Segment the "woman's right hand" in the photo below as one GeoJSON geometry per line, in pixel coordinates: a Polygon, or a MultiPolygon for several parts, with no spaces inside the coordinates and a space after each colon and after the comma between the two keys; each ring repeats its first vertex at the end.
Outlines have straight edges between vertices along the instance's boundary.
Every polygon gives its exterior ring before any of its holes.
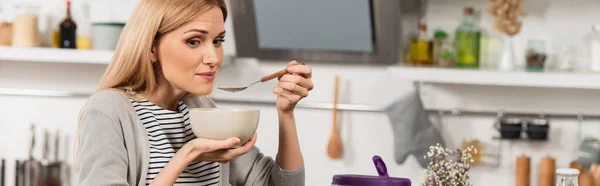
{"type": "Polygon", "coordinates": [[[191,141],[185,144],[159,173],[151,183],[150,186],[173,185],[181,173],[190,163],[199,161],[216,162],[225,163],[238,156],[247,153],[254,145],[256,141],[256,134],[247,142],[242,146],[234,149],[230,149],[236,145],[241,141],[237,138],[231,138],[224,140],[214,140],[198,138],[191,141]]]}
{"type": "Polygon", "coordinates": [[[209,139],[197,138],[189,142],[183,146],[180,150],[184,155],[186,162],[192,163],[193,162],[198,162],[202,161],[207,162],[213,162],[226,163],[237,156],[242,155],[248,152],[255,144],[257,135],[255,134],[250,140],[243,145],[237,148],[233,149],[231,148],[239,144],[240,140],[237,138],[231,138],[224,140],[213,140],[209,139]]]}

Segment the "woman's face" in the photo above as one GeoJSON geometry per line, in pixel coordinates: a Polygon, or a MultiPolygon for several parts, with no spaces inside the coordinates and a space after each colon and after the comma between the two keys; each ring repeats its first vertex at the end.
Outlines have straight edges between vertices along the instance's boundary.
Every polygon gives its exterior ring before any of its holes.
{"type": "Polygon", "coordinates": [[[158,62],[155,64],[158,84],[162,87],[167,86],[172,87],[175,94],[179,94],[190,93],[200,95],[206,95],[212,93],[214,76],[223,61],[223,50],[222,45],[225,35],[223,14],[220,8],[214,7],[207,11],[199,14],[190,22],[172,31],[162,35],[153,49],[154,54],[158,62]],[[168,85],[160,85],[166,83],[168,85]]]}

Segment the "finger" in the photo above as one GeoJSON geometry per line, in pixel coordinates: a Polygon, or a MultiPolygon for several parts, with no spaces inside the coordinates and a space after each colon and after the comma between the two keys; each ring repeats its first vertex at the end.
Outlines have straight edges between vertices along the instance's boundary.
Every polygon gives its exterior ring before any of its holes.
{"type": "Polygon", "coordinates": [[[239,139],[235,137],[234,137],[223,140],[206,140],[195,143],[195,146],[198,147],[206,152],[211,152],[223,149],[228,149],[240,143],[239,139]]]}
{"type": "Polygon", "coordinates": [[[238,156],[246,153],[254,146],[256,142],[257,134],[254,134],[252,138],[242,146],[238,148],[230,150],[235,156],[238,156]]]}
{"type": "Polygon", "coordinates": [[[282,76],[280,80],[278,81],[287,82],[291,82],[299,85],[303,87],[309,89],[307,90],[311,90],[315,87],[314,86],[311,80],[298,75],[288,74],[283,76],[282,76]]]}
{"type": "Polygon", "coordinates": [[[287,90],[302,97],[304,97],[308,96],[308,88],[303,87],[295,83],[289,82],[279,82],[277,85],[285,90],[287,90]]]}
{"type": "Polygon", "coordinates": [[[293,60],[289,62],[287,66],[289,67],[290,66],[298,65],[298,62],[295,60],[293,60]]]}
{"type": "Polygon", "coordinates": [[[307,65],[291,65],[293,66],[288,66],[287,70],[291,73],[300,75],[307,78],[312,78],[312,68],[307,65]]]}
{"type": "Polygon", "coordinates": [[[296,103],[302,99],[303,97],[288,90],[282,89],[281,89],[279,93],[276,94],[287,100],[291,103],[296,103]]]}

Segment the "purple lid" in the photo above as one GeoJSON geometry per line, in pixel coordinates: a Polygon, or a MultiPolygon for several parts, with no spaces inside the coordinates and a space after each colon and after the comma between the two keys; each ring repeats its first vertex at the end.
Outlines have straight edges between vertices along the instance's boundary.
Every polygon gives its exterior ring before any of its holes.
{"type": "Polygon", "coordinates": [[[411,181],[406,178],[399,178],[389,177],[387,173],[387,168],[380,156],[374,156],[372,160],[373,160],[379,176],[355,175],[335,175],[333,178],[332,184],[336,185],[345,186],[367,186],[365,185],[372,186],[411,186],[411,181]]]}
{"type": "Polygon", "coordinates": [[[380,176],[376,176],[354,175],[335,175],[333,178],[332,184],[342,186],[411,186],[411,182],[409,179],[403,178],[384,177],[380,176]]]}

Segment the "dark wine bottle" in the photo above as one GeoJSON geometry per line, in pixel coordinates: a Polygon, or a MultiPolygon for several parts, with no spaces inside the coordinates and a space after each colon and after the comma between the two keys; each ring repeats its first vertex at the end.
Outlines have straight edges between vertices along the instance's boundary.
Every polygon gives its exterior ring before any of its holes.
{"type": "Polygon", "coordinates": [[[60,24],[60,40],[59,47],[62,48],[70,48],[75,49],[76,47],[76,32],[77,26],[76,24],[71,17],[71,0],[67,0],[67,8],[66,17],[60,24]]]}

